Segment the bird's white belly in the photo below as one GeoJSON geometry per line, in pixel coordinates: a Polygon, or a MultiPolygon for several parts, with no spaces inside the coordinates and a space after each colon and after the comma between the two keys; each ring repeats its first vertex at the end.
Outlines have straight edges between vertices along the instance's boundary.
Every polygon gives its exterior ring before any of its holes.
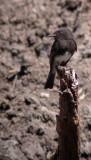
{"type": "Polygon", "coordinates": [[[72,55],[68,52],[64,52],[66,53],[63,55],[59,55],[55,57],[55,63],[59,64],[59,66],[62,62],[66,62],[71,56],[72,55]]]}
{"type": "Polygon", "coordinates": [[[71,56],[71,52],[70,54],[67,50],[67,53],[66,51],[64,55],[59,55],[55,57],[53,68],[52,72],[55,73],[56,71],[56,66],[62,64],[60,63],[66,62],[71,56]]]}

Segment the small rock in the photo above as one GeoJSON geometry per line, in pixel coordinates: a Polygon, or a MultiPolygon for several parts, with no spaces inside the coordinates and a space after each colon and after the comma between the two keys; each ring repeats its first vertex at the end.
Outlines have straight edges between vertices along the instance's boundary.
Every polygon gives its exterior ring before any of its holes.
{"type": "Polygon", "coordinates": [[[42,45],[44,44],[39,44],[35,49],[36,54],[39,58],[39,56],[44,57],[48,57],[49,55],[49,51],[48,53],[49,48],[49,44],[46,44],[42,45]]]}
{"type": "Polygon", "coordinates": [[[45,98],[49,98],[49,93],[47,93],[41,92],[40,97],[45,98]]]}
{"type": "Polygon", "coordinates": [[[40,100],[41,105],[44,106],[49,106],[50,104],[46,99],[42,98],[40,100]]]}
{"type": "Polygon", "coordinates": [[[19,44],[20,45],[16,44],[13,44],[12,48],[10,45],[10,49],[9,49],[12,55],[12,56],[16,56],[22,52],[26,51],[25,50],[24,46],[19,44]]]}
{"type": "Polygon", "coordinates": [[[32,96],[28,94],[25,96],[25,103],[28,105],[33,104],[33,103],[38,105],[39,103],[39,101],[37,97],[36,96],[32,96]]]}
{"type": "Polygon", "coordinates": [[[84,154],[83,158],[84,156],[85,158],[85,154],[86,156],[90,155],[91,151],[91,142],[85,141],[84,141],[81,146],[81,150],[82,154],[84,154]]]}
{"type": "Polygon", "coordinates": [[[49,113],[46,111],[42,113],[42,121],[46,123],[50,121],[54,121],[53,120],[51,116],[50,113],[49,113]]]}
{"type": "Polygon", "coordinates": [[[50,160],[52,156],[52,153],[50,151],[48,152],[46,158],[47,156],[47,160],[50,160]]]}
{"type": "Polygon", "coordinates": [[[5,97],[10,101],[13,100],[16,96],[12,93],[13,94],[9,94],[5,97]]]}

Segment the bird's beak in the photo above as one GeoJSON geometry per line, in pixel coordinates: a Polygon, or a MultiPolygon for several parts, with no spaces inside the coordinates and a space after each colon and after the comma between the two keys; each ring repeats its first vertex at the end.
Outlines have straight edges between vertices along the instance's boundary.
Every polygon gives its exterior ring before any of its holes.
{"type": "Polygon", "coordinates": [[[48,37],[55,37],[57,35],[53,34],[55,35],[48,35],[48,37]]]}

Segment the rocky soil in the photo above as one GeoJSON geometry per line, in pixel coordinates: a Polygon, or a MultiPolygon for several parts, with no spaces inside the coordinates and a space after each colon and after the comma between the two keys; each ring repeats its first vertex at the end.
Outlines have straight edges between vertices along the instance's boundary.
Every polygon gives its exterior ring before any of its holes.
{"type": "Polygon", "coordinates": [[[51,90],[44,90],[44,85],[48,74],[49,68],[49,59],[48,59],[53,39],[50,39],[47,37],[49,33],[53,33],[56,30],[62,27],[67,27],[71,29],[75,37],[76,41],[78,45],[78,51],[72,58],[68,65],[74,68],[78,74],[79,88],[79,109],[81,132],[81,160],[91,160],[91,0],[63,0],[59,1],[51,0],[11,0],[3,1],[5,0],[0,0],[0,160],[49,160],[51,156],[55,151],[57,147],[58,141],[58,136],[56,132],[56,115],[59,111],[58,106],[59,96],[58,92],[59,88],[59,80],[56,76],[55,87],[51,90]]]}

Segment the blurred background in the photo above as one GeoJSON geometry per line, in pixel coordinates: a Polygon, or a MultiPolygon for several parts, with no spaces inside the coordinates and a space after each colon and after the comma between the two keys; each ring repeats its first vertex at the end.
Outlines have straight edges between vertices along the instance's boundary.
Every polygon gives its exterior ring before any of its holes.
{"type": "Polygon", "coordinates": [[[78,74],[79,88],[79,113],[81,132],[81,160],[91,160],[91,0],[55,0],[6,0],[0,0],[0,160],[49,160],[52,154],[54,154],[58,144],[58,136],[56,132],[56,115],[59,111],[58,105],[59,107],[59,80],[56,76],[55,87],[51,90],[44,90],[44,86],[49,70],[49,57],[51,46],[54,39],[46,37],[51,33],[55,33],[54,32],[62,27],[70,28],[73,33],[77,43],[78,47],[78,52],[74,54],[71,60],[68,64],[69,67],[73,67],[78,74]]]}

